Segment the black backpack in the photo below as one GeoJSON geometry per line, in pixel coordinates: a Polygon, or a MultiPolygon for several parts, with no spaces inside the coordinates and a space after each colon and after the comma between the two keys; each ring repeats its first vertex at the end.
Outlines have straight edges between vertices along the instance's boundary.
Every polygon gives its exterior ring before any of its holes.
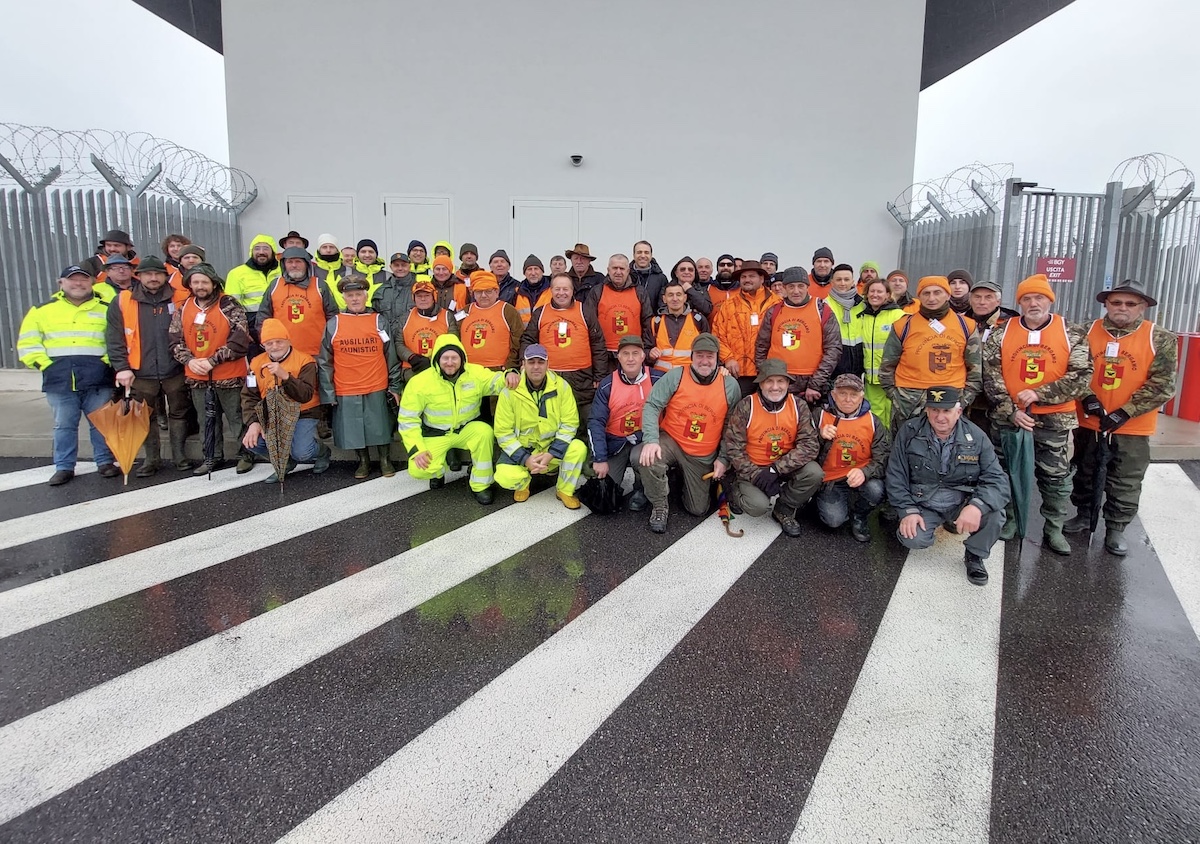
{"type": "Polygon", "coordinates": [[[619,512],[622,507],[622,497],[620,488],[610,475],[603,478],[592,477],[576,491],[576,497],[594,513],[601,515],[607,515],[619,512]]]}

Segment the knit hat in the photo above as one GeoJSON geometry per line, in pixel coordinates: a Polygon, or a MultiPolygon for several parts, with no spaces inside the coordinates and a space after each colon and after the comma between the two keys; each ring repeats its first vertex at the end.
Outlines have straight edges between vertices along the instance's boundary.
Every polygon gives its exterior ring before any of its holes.
{"type": "Polygon", "coordinates": [[[431,268],[442,266],[453,272],[454,267],[453,260],[447,256],[439,255],[430,262],[431,268]]]}
{"type": "Polygon", "coordinates": [[[459,259],[462,260],[467,253],[474,254],[478,259],[479,252],[478,247],[472,243],[465,243],[460,247],[459,254],[459,259]]]}
{"type": "Polygon", "coordinates": [[[485,270],[478,270],[470,274],[469,281],[469,285],[473,291],[487,290],[492,289],[499,290],[498,280],[494,274],[485,270]]]}
{"type": "Polygon", "coordinates": [[[418,292],[428,292],[432,294],[436,294],[436,289],[432,281],[425,279],[421,279],[412,284],[411,291],[414,296],[418,292]]]}
{"type": "Polygon", "coordinates": [[[894,277],[898,276],[904,278],[906,282],[909,280],[907,273],[902,270],[897,269],[890,271],[886,278],[889,281],[894,277]]]}
{"type": "Polygon", "coordinates": [[[186,246],[180,251],[179,257],[181,260],[184,256],[191,255],[197,255],[203,262],[205,259],[205,251],[203,247],[193,244],[186,246]]]}
{"type": "Polygon", "coordinates": [[[954,269],[948,273],[946,277],[948,281],[957,280],[965,281],[969,289],[973,282],[973,277],[970,272],[965,269],[954,269]]]}
{"type": "Polygon", "coordinates": [[[760,263],[764,263],[770,261],[778,265],[779,261],[778,257],[775,253],[771,252],[766,252],[762,254],[760,259],[760,263]]]}
{"type": "Polygon", "coordinates": [[[848,388],[853,389],[859,392],[864,392],[864,385],[862,379],[857,375],[850,373],[843,373],[836,378],[833,385],[833,389],[842,388],[848,388]]]}
{"type": "Polygon", "coordinates": [[[418,240],[414,239],[409,242],[406,252],[410,253],[414,247],[419,247],[427,252],[428,252],[424,243],[418,240]]]}
{"type": "Polygon", "coordinates": [[[860,276],[865,269],[873,269],[877,275],[881,273],[880,265],[874,261],[864,261],[862,264],[859,272],[860,276]]]}
{"type": "Polygon", "coordinates": [[[505,262],[511,266],[511,261],[505,250],[499,249],[492,253],[489,259],[489,263],[498,257],[503,258],[505,262]]]}
{"type": "Polygon", "coordinates": [[[786,285],[793,283],[801,283],[807,285],[809,282],[809,274],[803,267],[795,266],[786,269],[777,275],[776,280],[786,285]]]}
{"type": "Polygon", "coordinates": [[[523,266],[523,271],[535,266],[545,271],[545,267],[539,257],[534,254],[530,254],[525,260],[523,266]]]}
{"type": "Polygon", "coordinates": [[[928,287],[939,287],[944,290],[947,294],[951,293],[948,278],[941,276],[927,276],[920,279],[918,283],[917,290],[918,295],[928,287]]]}
{"type": "Polygon", "coordinates": [[[270,318],[264,321],[260,329],[260,339],[263,343],[273,340],[291,340],[287,327],[280,319],[270,318]]]}
{"type": "Polygon", "coordinates": [[[1027,278],[1018,285],[1016,295],[1016,299],[1018,303],[1024,295],[1031,294],[1043,294],[1054,303],[1056,297],[1047,276],[1043,274],[1036,274],[1027,278]]]}
{"type": "Polygon", "coordinates": [[[720,348],[719,342],[713,334],[707,332],[697,335],[692,344],[691,349],[693,353],[697,351],[706,351],[720,354],[720,348]]]}
{"type": "Polygon", "coordinates": [[[323,233],[317,238],[316,245],[318,251],[322,245],[329,244],[333,245],[335,248],[339,248],[337,239],[333,234],[327,233],[323,233]]]}
{"type": "Polygon", "coordinates": [[[814,253],[812,260],[814,264],[819,259],[823,258],[833,262],[834,260],[834,256],[831,250],[827,247],[822,247],[817,249],[814,253]]]}
{"type": "Polygon", "coordinates": [[[144,272],[153,271],[161,272],[165,274],[167,269],[163,262],[157,256],[151,255],[143,258],[134,270],[135,274],[140,274],[144,272]]]}
{"type": "Polygon", "coordinates": [[[193,275],[202,275],[210,279],[216,287],[224,288],[224,280],[217,272],[214,267],[206,263],[200,263],[195,265],[184,273],[183,280],[184,286],[190,290],[191,286],[190,281],[193,275]]]}
{"type": "Polygon", "coordinates": [[[723,261],[735,262],[735,258],[732,254],[726,253],[722,253],[717,259],[716,264],[719,264],[723,261]]]}
{"type": "Polygon", "coordinates": [[[374,240],[364,238],[358,241],[355,248],[356,253],[365,246],[372,248],[378,255],[378,246],[374,240]]]}

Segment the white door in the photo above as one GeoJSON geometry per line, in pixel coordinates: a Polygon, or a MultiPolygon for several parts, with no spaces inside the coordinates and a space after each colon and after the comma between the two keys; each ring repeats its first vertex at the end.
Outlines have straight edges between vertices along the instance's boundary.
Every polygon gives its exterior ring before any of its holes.
{"type": "Polygon", "coordinates": [[[453,244],[451,222],[451,201],[449,196],[386,195],[384,199],[384,243],[379,243],[384,261],[393,253],[406,250],[409,242],[415,239],[424,242],[431,256],[435,241],[446,240],[453,244]]]}
{"type": "Polygon", "coordinates": [[[597,260],[594,264],[597,270],[604,272],[610,255],[618,253],[626,255],[632,261],[633,244],[643,237],[643,210],[641,201],[588,201],[579,202],[579,240],[587,244],[597,260]]]}
{"type": "Polygon", "coordinates": [[[537,255],[548,271],[550,258],[555,255],[561,255],[578,241],[578,202],[563,200],[516,200],[513,204],[514,211],[512,241],[513,250],[510,256],[513,262],[515,275],[523,275],[516,270],[521,267],[526,257],[531,254],[537,255]]]}
{"type": "Polygon", "coordinates": [[[340,246],[355,245],[355,226],[354,197],[349,195],[331,195],[287,195],[288,228],[297,231],[310,241],[310,251],[315,252],[317,239],[321,234],[330,233],[337,239],[340,246]]]}

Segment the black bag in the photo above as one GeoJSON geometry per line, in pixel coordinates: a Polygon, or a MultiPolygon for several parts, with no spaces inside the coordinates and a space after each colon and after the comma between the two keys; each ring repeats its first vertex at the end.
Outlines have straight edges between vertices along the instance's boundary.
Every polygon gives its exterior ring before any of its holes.
{"type": "Polygon", "coordinates": [[[620,511],[622,507],[622,497],[620,488],[610,475],[603,478],[592,477],[576,491],[576,497],[594,513],[602,515],[612,514],[620,511]]]}

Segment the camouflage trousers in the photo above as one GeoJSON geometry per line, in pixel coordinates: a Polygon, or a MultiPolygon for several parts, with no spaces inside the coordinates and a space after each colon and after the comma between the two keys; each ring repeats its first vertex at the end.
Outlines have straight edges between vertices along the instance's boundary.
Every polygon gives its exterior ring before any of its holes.
{"type": "MultiPolygon", "coordinates": [[[[1041,498],[1040,512],[1045,520],[1045,528],[1061,528],[1065,522],[1072,491],[1071,480],[1072,467],[1070,457],[1070,430],[1050,430],[1040,427],[1033,429],[1034,451],[1034,475],[1041,498]]],[[[993,421],[990,436],[1001,464],[1008,471],[1006,460],[1001,445],[1003,433],[1016,430],[1012,425],[1001,425],[993,421]]],[[[1013,505],[1011,499],[1005,510],[1009,518],[1013,518],[1013,505]]]]}
{"type": "Polygon", "coordinates": [[[905,421],[920,416],[924,410],[926,395],[925,389],[895,387],[890,391],[891,406],[890,432],[894,441],[898,429],[905,421]]]}
{"type": "MultiPolygon", "coordinates": [[[[1104,490],[1103,515],[1106,527],[1124,529],[1137,514],[1143,480],[1150,461],[1150,445],[1148,436],[1126,435],[1115,433],[1108,436],[1107,471],[1104,490]]],[[[1093,485],[1102,446],[1100,433],[1079,427],[1074,433],[1075,454],[1073,460],[1075,471],[1071,500],[1081,514],[1091,513],[1094,497],[1093,485]]]]}

